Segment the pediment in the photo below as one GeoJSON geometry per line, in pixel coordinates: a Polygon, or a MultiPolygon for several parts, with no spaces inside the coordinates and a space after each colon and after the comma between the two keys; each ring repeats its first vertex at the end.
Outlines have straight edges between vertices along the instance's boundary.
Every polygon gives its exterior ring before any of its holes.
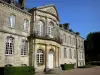
{"type": "Polygon", "coordinates": [[[38,8],[38,9],[49,13],[52,14],[58,18],[59,18],[58,12],[55,6],[56,5],[50,5],[46,6],[41,7],[43,6],[39,7],[38,8]]]}

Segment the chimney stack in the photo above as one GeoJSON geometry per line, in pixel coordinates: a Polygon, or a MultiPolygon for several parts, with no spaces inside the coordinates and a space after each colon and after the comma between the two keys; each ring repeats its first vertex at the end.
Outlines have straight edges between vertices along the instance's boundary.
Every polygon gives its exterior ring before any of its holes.
{"type": "Polygon", "coordinates": [[[64,23],[63,25],[64,29],[70,30],[69,29],[69,25],[71,24],[67,23],[64,23]]]}
{"type": "Polygon", "coordinates": [[[26,7],[26,0],[18,0],[18,2],[22,7],[24,10],[26,7]]]}
{"type": "Polygon", "coordinates": [[[11,4],[15,4],[16,2],[16,0],[2,0],[4,1],[11,4]]]}

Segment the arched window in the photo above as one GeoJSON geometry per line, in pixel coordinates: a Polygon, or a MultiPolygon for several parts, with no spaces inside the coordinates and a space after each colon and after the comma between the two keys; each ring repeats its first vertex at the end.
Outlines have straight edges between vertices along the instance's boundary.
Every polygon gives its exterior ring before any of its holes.
{"type": "Polygon", "coordinates": [[[27,64],[21,64],[21,66],[27,66],[27,64]]]}
{"type": "Polygon", "coordinates": [[[43,21],[39,21],[37,25],[37,31],[38,35],[43,36],[44,34],[44,29],[45,31],[44,26],[44,22],[43,21]]]}
{"type": "Polygon", "coordinates": [[[7,65],[4,66],[6,67],[12,67],[12,65],[11,64],[7,64],[7,65]]]}
{"type": "Polygon", "coordinates": [[[37,52],[37,65],[43,65],[44,63],[44,54],[43,50],[39,49],[37,52]]]}
{"type": "Polygon", "coordinates": [[[49,37],[53,38],[54,30],[54,25],[51,21],[48,26],[48,33],[49,37]]]}

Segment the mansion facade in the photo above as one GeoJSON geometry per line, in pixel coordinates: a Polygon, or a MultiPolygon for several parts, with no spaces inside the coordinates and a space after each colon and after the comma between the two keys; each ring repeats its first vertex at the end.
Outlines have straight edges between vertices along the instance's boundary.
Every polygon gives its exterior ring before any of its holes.
{"type": "Polygon", "coordinates": [[[0,0],[0,67],[5,66],[33,66],[35,67],[37,71],[42,71],[45,69],[61,68],[60,67],[60,65],[65,63],[68,64],[75,64],[75,67],[82,66],[86,65],[85,64],[84,44],[84,38],[82,38],[78,32],[74,32],[69,28],[69,24],[68,23],[62,24],[59,23],[60,21],[59,15],[55,6],[56,5],[51,5],[43,6],[35,8],[29,9],[26,8],[26,0],[18,0],[18,2],[15,1],[17,0],[0,0]]]}

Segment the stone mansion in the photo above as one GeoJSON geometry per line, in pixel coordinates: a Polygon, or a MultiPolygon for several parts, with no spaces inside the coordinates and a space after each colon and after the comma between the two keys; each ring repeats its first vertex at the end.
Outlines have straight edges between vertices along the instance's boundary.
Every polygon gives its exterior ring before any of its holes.
{"type": "Polygon", "coordinates": [[[69,28],[69,23],[62,24],[58,23],[60,22],[60,18],[56,7],[54,6],[56,5],[50,5],[32,8],[33,9],[27,9],[26,6],[26,0],[18,0],[18,2],[15,0],[0,0],[0,67],[7,66],[33,66],[35,67],[37,71],[42,71],[47,68],[51,69],[54,68],[59,68],[60,66],[60,64],[65,64],[63,63],[70,64],[75,64],[75,67],[81,66],[85,65],[84,43],[84,38],[81,37],[79,33],[80,32],[72,32],[74,31],[69,28]]]}

